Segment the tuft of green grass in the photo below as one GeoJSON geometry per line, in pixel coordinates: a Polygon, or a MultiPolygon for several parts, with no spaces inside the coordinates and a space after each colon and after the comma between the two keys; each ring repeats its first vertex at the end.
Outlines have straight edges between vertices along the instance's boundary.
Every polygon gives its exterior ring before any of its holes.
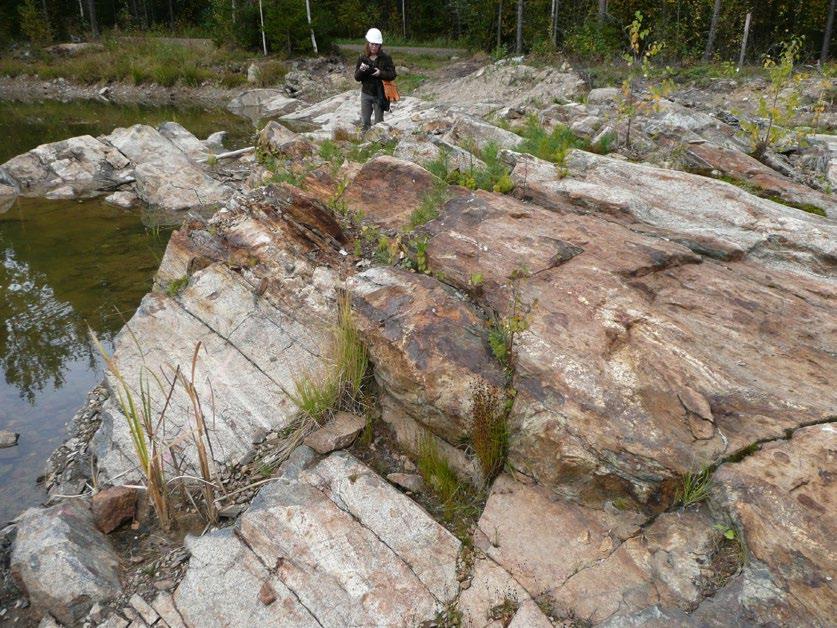
{"type": "Polygon", "coordinates": [[[711,467],[705,467],[697,473],[688,472],[683,477],[681,486],[677,491],[675,495],[675,504],[681,504],[684,508],[704,501],[708,496],[709,489],[711,482],[711,467]]]}
{"type": "Polygon", "coordinates": [[[447,184],[442,180],[430,190],[423,198],[419,206],[411,212],[409,219],[409,228],[414,229],[438,217],[440,209],[448,199],[447,184]]]}
{"type": "Polygon", "coordinates": [[[168,283],[165,289],[165,293],[169,296],[173,298],[182,292],[182,290],[188,285],[189,277],[185,275],[168,283]]]}
{"type": "Polygon", "coordinates": [[[458,496],[462,490],[459,479],[448,461],[440,452],[438,445],[430,432],[425,432],[420,436],[416,445],[418,458],[417,465],[419,471],[425,481],[433,490],[439,498],[447,513],[455,508],[458,496]]]}
{"type": "Polygon", "coordinates": [[[523,140],[518,147],[518,151],[528,153],[534,156],[560,165],[564,163],[567,154],[572,148],[589,149],[589,142],[575,136],[570,129],[562,125],[557,125],[551,132],[547,132],[539,122],[536,116],[532,115],[527,120],[526,124],[521,133],[523,140]]]}
{"type": "Polygon", "coordinates": [[[368,353],[353,322],[349,297],[344,294],[338,301],[338,321],[332,332],[332,345],[330,349],[330,358],[323,372],[315,374],[307,373],[294,379],[294,391],[290,396],[303,415],[320,423],[331,413],[342,408],[349,410],[354,409],[368,368],[368,353]]]}

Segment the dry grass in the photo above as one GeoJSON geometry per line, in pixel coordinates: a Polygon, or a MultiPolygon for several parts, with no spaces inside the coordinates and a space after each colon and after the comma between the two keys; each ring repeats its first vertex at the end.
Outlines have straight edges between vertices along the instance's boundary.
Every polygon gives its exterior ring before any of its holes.
{"type": "Polygon", "coordinates": [[[472,386],[472,415],[471,438],[474,449],[486,482],[490,481],[502,471],[507,457],[509,435],[507,423],[507,405],[504,401],[500,391],[483,381],[479,381],[472,386]]]}

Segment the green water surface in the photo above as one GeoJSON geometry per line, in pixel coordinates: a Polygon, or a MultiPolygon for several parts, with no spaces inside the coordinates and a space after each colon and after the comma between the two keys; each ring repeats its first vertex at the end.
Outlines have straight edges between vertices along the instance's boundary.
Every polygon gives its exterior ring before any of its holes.
{"type": "MultiPolygon", "coordinates": [[[[20,432],[19,446],[0,450],[0,526],[45,496],[36,482],[50,454],[66,438],[66,424],[81,406],[90,388],[102,380],[101,359],[87,336],[88,324],[107,346],[150,288],[172,229],[143,227],[144,211],[114,208],[97,199],[75,201],[20,198],[0,218],[0,430],[20,432]]],[[[238,119],[223,111],[184,111],[113,106],[96,103],[55,103],[33,104],[0,103],[0,163],[37,145],[87,133],[95,136],[108,133],[114,128],[141,122],[156,125],[167,120],[175,120],[201,138],[221,129],[230,131],[224,146],[232,150],[248,143],[253,130],[248,121],[238,119]]]]}

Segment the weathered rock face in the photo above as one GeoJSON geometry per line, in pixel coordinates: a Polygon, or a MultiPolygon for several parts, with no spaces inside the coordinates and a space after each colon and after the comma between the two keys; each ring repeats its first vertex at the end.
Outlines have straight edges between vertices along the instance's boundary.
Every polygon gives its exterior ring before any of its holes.
{"type": "Polygon", "coordinates": [[[369,348],[371,361],[375,364],[375,376],[382,390],[383,419],[393,426],[399,439],[411,451],[421,434],[427,430],[440,437],[442,450],[460,470],[469,475],[476,473],[472,463],[466,459],[462,451],[453,447],[470,433],[472,385],[483,382],[499,388],[504,384],[503,372],[487,347],[487,334],[483,322],[474,310],[437,281],[425,276],[387,268],[369,269],[351,280],[358,328],[369,348]]]}
{"type": "Polygon", "coordinates": [[[65,625],[74,625],[82,619],[93,604],[111,599],[122,591],[117,572],[118,560],[104,535],[95,528],[88,503],[80,499],[72,499],[47,509],[29,509],[21,516],[11,558],[11,571],[34,605],[50,613],[65,625]]]}
{"type": "Polygon", "coordinates": [[[828,317],[828,288],[779,273],[770,273],[746,263],[732,267],[704,261],[681,245],[643,235],[593,216],[578,216],[564,210],[554,213],[498,195],[481,192],[449,201],[439,219],[428,224],[428,265],[462,290],[468,290],[475,274],[482,277],[482,301],[505,316],[511,315],[513,271],[526,267],[530,276],[517,281],[517,298],[521,305],[531,305],[528,330],[518,336],[518,359],[510,461],[545,483],[571,495],[594,501],[626,491],[655,509],[668,506],[675,478],[759,440],[828,416],[837,401],[822,374],[831,362],[828,333],[814,322],[828,317]]]}
{"type": "MultiPolygon", "coordinates": [[[[168,291],[148,294],[131,320],[114,341],[114,361],[137,398],[141,376],[146,382],[151,372],[172,375],[177,367],[189,374],[198,344],[196,386],[209,421],[215,425],[210,434],[217,463],[224,465],[241,461],[267,431],[284,427],[298,412],[287,393],[294,390],[294,378],[323,369],[324,352],[328,347],[338,279],[328,266],[338,268],[341,262],[333,244],[309,226],[334,218],[314,214],[323,207],[298,191],[285,195],[280,188],[270,188],[251,198],[248,208],[217,213],[209,226],[195,224],[173,234],[156,281],[168,291]]],[[[134,455],[126,421],[112,399],[103,410],[103,423],[96,437],[98,459],[103,480],[134,468],[134,455]]],[[[194,423],[193,411],[182,387],[176,386],[166,416],[166,434],[171,440],[194,423]]],[[[150,385],[154,413],[162,409],[169,387],[150,385]]],[[[188,461],[195,461],[190,437],[184,444],[188,461]]],[[[110,387],[118,389],[118,382],[109,375],[110,387]]]]}
{"type": "Polygon", "coordinates": [[[384,228],[399,229],[408,225],[411,213],[420,206],[425,196],[432,191],[434,184],[434,177],[425,169],[413,163],[388,156],[381,156],[368,161],[363,167],[346,190],[344,198],[349,209],[362,212],[370,221],[384,228]]]}
{"type": "Polygon", "coordinates": [[[24,196],[37,196],[44,195],[50,198],[69,198],[95,196],[131,180],[130,162],[121,152],[88,135],[39,146],[0,165],[0,179],[12,185],[24,196]]]}
{"type": "Polygon", "coordinates": [[[751,558],[767,566],[778,588],[787,592],[787,603],[800,618],[808,616],[816,623],[832,615],[837,605],[837,586],[832,575],[834,565],[837,560],[837,549],[833,541],[833,532],[837,524],[834,501],[834,480],[837,469],[837,428],[833,422],[797,430],[789,440],[781,440],[765,445],[761,450],[739,463],[723,465],[715,475],[715,493],[743,532],[743,538],[751,558]]]}
{"type": "Polygon", "coordinates": [[[457,594],[456,563],[460,543],[421,509],[352,456],[342,453],[330,456],[309,469],[284,476],[261,491],[234,530],[222,530],[190,542],[193,557],[185,578],[175,594],[175,603],[189,626],[246,625],[258,620],[285,625],[416,625],[431,618],[457,594]]]}
{"type": "Polygon", "coordinates": [[[134,171],[136,192],[138,197],[151,206],[170,211],[180,211],[192,208],[208,207],[220,205],[232,195],[233,190],[213,179],[196,167],[175,162],[146,162],[138,165],[134,171]]]}
{"type": "Polygon", "coordinates": [[[498,148],[515,149],[522,141],[520,136],[468,115],[459,115],[450,131],[442,138],[448,142],[470,150],[473,145],[483,151],[491,143],[498,148]]]}
{"type": "Polygon", "coordinates": [[[716,170],[726,175],[754,186],[768,194],[777,196],[786,202],[811,205],[824,211],[829,218],[837,218],[837,202],[834,198],[795,182],[742,152],[705,144],[687,144],[686,157],[692,167],[699,171],[716,170]]]}
{"type": "Polygon", "coordinates": [[[817,216],[754,196],[730,184],[695,175],[633,163],[573,150],[565,161],[570,175],[560,179],[554,165],[531,157],[520,158],[511,175],[522,197],[548,208],[566,208],[568,202],[585,212],[594,211],[625,224],[642,225],[683,244],[701,254],[728,260],[748,258],[775,269],[790,270],[806,275],[826,276],[832,273],[837,259],[837,228],[834,223],[817,216]]]}
{"type": "Polygon", "coordinates": [[[164,123],[159,126],[158,131],[162,136],[174,144],[178,149],[184,153],[193,161],[205,159],[209,153],[206,145],[181,125],[175,122],[170,121],[164,123]]]}
{"type": "Polygon", "coordinates": [[[261,148],[277,156],[289,159],[300,160],[313,154],[316,150],[315,146],[297,134],[275,121],[271,121],[259,132],[257,142],[261,148]]]}
{"type": "Polygon", "coordinates": [[[474,106],[481,103],[490,107],[485,113],[505,107],[518,107],[573,99],[583,88],[584,84],[580,77],[568,68],[561,69],[552,67],[536,68],[518,63],[499,62],[493,65],[481,68],[464,77],[458,77],[449,81],[435,81],[420,90],[421,94],[442,103],[474,106]]]}
{"type": "Polygon", "coordinates": [[[177,139],[170,139],[150,126],[138,124],[131,127],[117,129],[103,138],[136,164],[134,171],[136,192],[141,200],[155,207],[170,211],[179,211],[192,208],[208,207],[220,204],[232,195],[233,190],[210,177],[194,164],[189,155],[200,150],[193,143],[201,143],[184,129],[168,128],[167,133],[177,139]],[[187,134],[194,142],[187,141],[187,134]]]}

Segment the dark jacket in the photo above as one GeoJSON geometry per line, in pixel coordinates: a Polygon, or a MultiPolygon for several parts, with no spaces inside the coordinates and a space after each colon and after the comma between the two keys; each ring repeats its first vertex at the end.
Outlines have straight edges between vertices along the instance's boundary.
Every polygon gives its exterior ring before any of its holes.
{"type": "Polygon", "coordinates": [[[362,83],[361,93],[376,97],[380,97],[383,93],[383,89],[382,80],[393,81],[397,76],[391,56],[380,50],[374,61],[362,55],[357,60],[354,76],[355,80],[362,83]],[[365,71],[360,71],[360,66],[363,61],[371,67],[365,71]],[[380,74],[377,78],[371,76],[376,68],[381,70],[380,74]]]}

